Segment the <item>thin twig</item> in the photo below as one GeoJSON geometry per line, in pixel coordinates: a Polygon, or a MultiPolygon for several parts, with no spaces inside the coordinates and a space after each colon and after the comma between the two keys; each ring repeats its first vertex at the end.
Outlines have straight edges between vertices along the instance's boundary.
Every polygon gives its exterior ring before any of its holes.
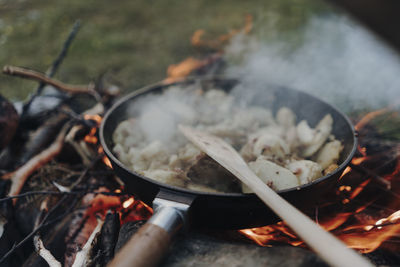
{"type": "Polygon", "coordinates": [[[6,197],[0,199],[0,203],[3,202],[10,201],[8,200],[14,199],[21,198],[34,195],[79,195],[92,194],[96,195],[115,196],[123,196],[130,195],[129,193],[125,193],[107,192],[92,192],[88,191],[84,190],[86,191],[72,191],[68,192],[52,191],[32,191],[13,196],[6,197]]]}
{"type": "MultiPolygon", "coordinates": [[[[62,48],[61,51],[57,57],[53,62],[52,65],[48,71],[47,74],[48,77],[53,77],[66,56],[69,48],[78,32],[80,27],[80,22],[78,19],[74,24],[67,38],[64,43],[62,48]]],[[[41,82],[40,83],[37,88],[35,93],[30,97],[26,104],[25,103],[23,107],[22,116],[23,116],[29,108],[35,98],[39,95],[40,95],[45,85],[45,83],[41,82]]]]}
{"type": "Polygon", "coordinates": [[[55,79],[49,77],[39,72],[25,68],[7,65],[3,67],[3,73],[8,75],[17,76],[34,80],[42,82],[50,85],[62,91],[72,94],[82,93],[86,93],[94,95],[96,93],[93,86],[79,86],[69,85],[61,82],[55,79]]]}

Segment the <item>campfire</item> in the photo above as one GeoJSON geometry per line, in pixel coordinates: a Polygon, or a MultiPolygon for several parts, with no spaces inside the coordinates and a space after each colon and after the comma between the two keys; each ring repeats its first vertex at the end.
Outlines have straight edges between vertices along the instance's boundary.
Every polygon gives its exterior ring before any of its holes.
{"type": "MultiPolygon", "coordinates": [[[[0,258],[1,264],[12,266],[29,266],[38,264],[44,260],[51,266],[105,266],[114,256],[116,249],[122,247],[127,238],[125,232],[120,231],[121,227],[130,223],[134,226],[129,235],[133,234],[143,222],[152,216],[152,208],[126,191],[125,184],[114,174],[110,160],[105,155],[99,140],[99,127],[105,113],[119,96],[118,88],[101,80],[87,86],[68,85],[54,79],[51,73],[46,75],[27,69],[7,66],[2,71],[7,74],[36,80],[40,82],[37,92],[24,104],[19,116],[7,99],[0,99],[0,104],[6,107],[4,114],[0,113],[0,122],[5,125],[0,131],[2,151],[0,165],[2,179],[0,185],[0,258]],[[57,98],[56,105],[38,104],[41,100],[45,104],[47,98],[57,98]],[[44,85],[51,85],[52,89],[46,89],[44,85]]],[[[398,251],[400,224],[400,146],[395,136],[400,132],[400,116],[392,107],[380,110],[351,115],[358,134],[359,143],[356,155],[338,181],[336,187],[324,195],[324,201],[315,207],[312,219],[346,243],[350,247],[368,255],[377,249],[393,252],[398,251]]],[[[231,32],[216,40],[203,40],[204,30],[196,31],[192,38],[193,46],[205,46],[215,51],[210,56],[200,59],[190,58],[168,68],[168,76],[164,81],[165,85],[191,75],[207,75],[217,73],[224,63],[224,46],[236,33],[250,33],[252,21],[249,15],[243,29],[231,32]]],[[[243,235],[261,246],[287,245],[307,247],[282,221],[274,224],[256,228],[244,229],[235,232],[237,236],[243,235]]],[[[67,42],[62,51],[69,49],[67,42]]],[[[226,230],[227,236],[233,233],[226,230]]],[[[53,67],[53,75],[57,67],[53,67]]]]}

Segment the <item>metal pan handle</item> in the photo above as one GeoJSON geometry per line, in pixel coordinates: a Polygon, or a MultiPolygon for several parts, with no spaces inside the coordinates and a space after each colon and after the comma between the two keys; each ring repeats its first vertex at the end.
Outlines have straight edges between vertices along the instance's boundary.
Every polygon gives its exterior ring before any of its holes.
{"type": "Polygon", "coordinates": [[[154,213],[150,220],[144,225],[138,231],[117,254],[108,266],[111,267],[139,267],[156,266],[167,252],[170,246],[173,236],[185,225],[190,204],[186,204],[161,198],[156,198],[153,202],[154,213]]]}

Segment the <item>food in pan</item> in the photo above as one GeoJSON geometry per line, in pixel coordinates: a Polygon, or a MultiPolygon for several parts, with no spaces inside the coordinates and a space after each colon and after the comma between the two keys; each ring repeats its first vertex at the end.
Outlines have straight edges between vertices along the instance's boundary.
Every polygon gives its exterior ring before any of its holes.
{"type": "Polygon", "coordinates": [[[250,193],[251,191],[222,167],[190,143],[186,139],[177,129],[177,124],[184,124],[223,138],[238,150],[255,174],[274,190],[281,190],[306,184],[336,169],[343,144],[331,134],[334,121],[330,114],[322,114],[319,122],[312,128],[306,120],[297,121],[296,112],[286,107],[281,107],[275,114],[269,109],[263,107],[243,104],[241,100],[221,90],[215,89],[204,91],[195,86],[185,88],[172,86],[162,93],[144,97],[132,106],[132,117],[120,123],[113,134],[114,147],[113,151],[122,163],[136,173],[163,183],[196,191],[215,192],[237,192],[250,193]]]}

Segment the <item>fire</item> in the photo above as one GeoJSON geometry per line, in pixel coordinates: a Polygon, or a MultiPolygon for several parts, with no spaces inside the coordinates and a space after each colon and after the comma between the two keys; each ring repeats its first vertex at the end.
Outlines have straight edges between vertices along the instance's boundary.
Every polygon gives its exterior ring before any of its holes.
{"type": "Polygon", "coordinates": [[[204,40],[203,37],[206,33],[205,30],[201,29],[195,31],[191,39],[191,42],[194,47],[206,47],[206,48],[219,50],[223,48],[234,36],[240,33],[242,33],[246,34],[250,33],[253,27],[253,18],[250,14],[245,17],[245,23],[243,27],[239,29],[235,29],[230,31],[229,33],[221,35],[216,39],[212,40],[204,40]]]}
{"type": "MultiPolygon", "coordinates": [[[[400,202],[398,201],[400,194],[400,144],[396,142],[389,146],[382,142],[374,147],[362,138],[370,134],[376,142],[376,132],[371,132],[374,127],[365,127],[372,124],[374,119],[385,114],[390,109],[381,109],[367,114],[355,125],[360,134],[359,155],[352,160],[351,166],[347,167],[339,180],[336,192],[327,193],[327,203],[317,207],[314,216],[315,221],[326,230],[330,231],[350,247],[358,250],[363,253],[370,253],[386,243],[385,249],[390,244],[398,242],[400,231],[400,202]]],[[[283,222],[262,227],[240,230],[240,233],[262,246],[270,246],[277,243],[284,243],[296,246],[306,246],[283,222]]]]}
{"type": "Polygon", "coordinates": [[[191,57],[190,57],[177,64],[172,64],[168,67],[167,72],[167,74],[168,78],[164,81],[167,83],[176,81],[187,76],[193,71],[203,66],[206,63],[201,60],[195,59],[191,57]]]}
{"type": "Polygon", "coordinates": [[[177,64],[172,64],[168,67],[167,72],[167,77],[164,81],[164,83],[170,83],[178,81],[188,76],[194,72],[194,71],[199,70],[203,68],[208,66],[217,61],[221,58],[221,53],[217,53],[205,59],[196,59],[192,57],[190,57],[177,64]]]}
{"type": "Polygon", "coordinates": [[[91,144],[97,144],[98,142],[98,138],[95,136],[97,132],[99,126],[101,122],[102,118],[100,115],[93,115],[85,114],[84,117],[85,120],[90,120],[96,122],[96,127],[91,128],[89,134],[88,134],[84,137],[84,141],[91,144]]]}
{"type": "Polygon", "coordinates": [[[95,115],[85,114],[84,117],[85,120],[92,120],[96,122],[98,126],[99,126],[102,120],[102,117],[100,115],[96,114],[95,115]]]}
{"type": "Polygon", "coordinates": [[[110,160],[105,156],[102,158],[103,163],[107,166],[112,169],[113,168],[110,160]]]}
{"type": "Polygon", "coordinates": [[[389,109],[387,108],[383,108],[385,109],[382,109],[370,112],[363,117],[355,126],[355,129],[358,131],[364,127],[375,118],[389,111],[389,109]]]}
{"type": "MultiPolygon", "coordinates": [[[[93,115],[85,114],[84,117],[85,120],[90,120],[95,122],[97,124],[92,128],[91,128],[89,133],[84,137],[84,142],[94,145],[98,146],[97,149],[97,153],[100,154],[104,154],[104,150],[102,146],[99,145],[99,141],[97,136],[98,130],[99,127],[102,120],[102,117],[99,115],[93,115]]],[[[112,169],[112,165],[110,160],[104,155],[102,158],[103,163],[107,166],[112,169]]]]}
{"type": "Polygon", "coordinates": [[[187,58],[177,64],[172,64],[168,67],[167,72],[167,78],[163,81],[166,83],[170,83],[178,81],[200,70],[212,65],[220,60],[223,52],[222,51],[223,49],[229,42],[233,37],[240,33],[247,34],[251,32],[253,25],[253,19],[251,15],[247,15],[245,18],[245,23],[243,27],[239,29],[235,29],[226,34],[220,35],[217,39],[205,40],[203,38],[206,33],[203,29],[196,30],[191,38],[191,42],[194,47],[211,49],[217,52],[208,57],[204,59],[196,59],[192,57],[187,58]]]}

